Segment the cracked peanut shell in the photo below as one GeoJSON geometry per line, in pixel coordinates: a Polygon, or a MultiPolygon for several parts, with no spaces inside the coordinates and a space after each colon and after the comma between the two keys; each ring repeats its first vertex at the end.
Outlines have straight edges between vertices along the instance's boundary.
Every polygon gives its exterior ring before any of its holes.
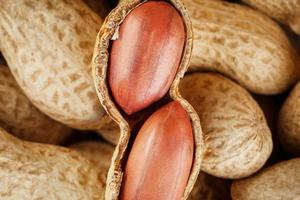
{"type": "MultiPolygon", "coordinates": [[[[111,40],[118,40],[118,30],[120,25],[129,12],[141,4],[148,1],[133,0],[133,1],[126,0],[119,3],[119,5],[109,14],[99,32],[96,43],[93,58],[93,74],[96,88],[101,104],[114,121],[116,121],[120,128],[120,138],[116,147],[112,160],[112,163],[108,175],[106,187],[106,199],[117,199],[119,196],[120,189],[122,182],[124,163],[127,159],[126,154],[128,151],[128,144],[133,127],[131,127],[127,117],[125,118],[114,102],[109,89],[107,77],[108,65],[110,54],[109,50],[111,40]]],[[[183,19],[186,32],[185,41],[185,46],[179,68],[168,92],[169,98],[180,103],[187,112],[192,124],[193,134],[195,142],[195,146],[194,161],[187,185],[185,189],[183,199],[187,199],[188,196],[193,187],[199,172],[202,156],[202,132],[198,116],[188,102],[181,97],[178,90],[178,85],[188,67],[192,46],[192,33],[190,21],[186,10],[180,1],[176,0],[172,0],[167,2],[169,2],[177,9],[183,19]]],[[[144,112],[140,112],[136,114],[141,117],[144,112]]]]}

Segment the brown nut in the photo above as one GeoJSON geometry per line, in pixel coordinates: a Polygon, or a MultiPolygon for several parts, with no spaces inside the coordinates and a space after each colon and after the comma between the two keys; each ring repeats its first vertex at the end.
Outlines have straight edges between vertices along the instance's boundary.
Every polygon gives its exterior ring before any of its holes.
{"type": "MultiPolygon", "coordinates": [[[[95,85],[100,101],[103,107],[120,128],[120,137],[113,156],[111,165],[108,174],[106,192],[104,197],[108,200],[115,200],[120,198],[120,193],[124,178],[124,171],[127,161],[129,152],[131,152],[132,142],[139,131],[141,126],[152,113],[167,103],[174,101],[180,104],[187,113],[192,127],[192,132],[194,140],[194,148],[193,161],[184,190],[180,197],[181,199],[186,200],[195,182],[200,169],[202,159],[203,147],[202,133],[199,118],[189,103],[180,96],[178,89],[178,85],[188,67],[189,59],[191,54],[192,42],[192,31],[190,21],[186,10],[180,0],[160,1],[124,0],[109,14],[99,32],[94,50],[93,61],[93,74],[95,85]],[[161,72],[159,75],[153,73],[153,69],[143,65],[138,69],[133,70],[127,78],[133,78],[131,85],[133,86],[117,92],[128,94],[133,90],[133,95],[140,95],[139,92],[144,93],[146,91],[138,89],[139,85],[134,83],[138,83],[147,90],[150,87],[155,90],[158,86],[157,94],[153,93],[156,99],[152,99],[150,103],[145,101],[141,103],[147,105],[142,111],[129,115],[123,112],[115,97],[113,99],[111,83],[109,80],[110,73],[112,50],[113,43],[120,39],[125,46],[120,47],[119,52],[124,48],[134,52],[135,49],[130,47],[131,43],[127,43],[125,36],[132,40],[136,48],[141,48],[140,44],[136,42],[135,36],[142,36],[147,38],[153,33],[155,33],[153,39],[154,41],[153,45],[162,47],[162,52],[155,48],[144,51],[145,58],[143,53],[138,52],[138,57],[134,58],[135,53],[127,52],[122,51],[122,54],[131,56],[132,58],[124,57],[125,60],[133,60],[137,59],[138,63],[144,63],[162,60],[164,62],[169,63],[169,55],[176,55],[180,52],[180,60],[174,59],[179,65],[173,78],[167,70],[156,69],[161,72]],[[122,26],[135,10],[151,4],[158,5],[157,9],[166,8],[159,14],[164,20],[153,22],[151,18],[156,19],[155,15],[147,15],[147,13],[154,13],[156,9],[151,10],[144,13],[140,13],[146,23],[145,28],[148,22],[154,23],[153,26],[146,28],[151,31],[144,31],[136,35],[132,35],[128,34],[120,35],[122,26]],[[183,49],[180,51],[178,47],[178,41],[174,43],[176,54],[170,53],[169,49],[165,49],[157,41],[160,37],[169,40],[163,33],[158,34],[156,29],[165,24],[165,19],[171,23],[168,27],[172,30],[177,27],[176,23],[183,23],[184,30],[183,49]],[[139,77],[139,69],[152,75],[139,77]],[[165,14],[170,14],[174,15],[173,20],[169,21],[165,14]],[[149,79],[154,82],[158,82],[157,86],[146,83],[149,79]],[[160,98],[156,96],[166,92],[164,91],[167,86],[167,93],[160,98]],[[158,60],[157,53],[160,53],[162,57],[158,60]],[[173,8],[178,13],[178,14],[173,13],[173,8]],[[170,89],[168,85],[169,80],[171,82],[170,89]],[[161,87],[164,81],[166,86],[161,87]],[[175,26],[171,24],[176,22],[175,26]],[[180,21],[177,16],[181,17],[180,21]],[[167,2],[168,7],[165,8],[167,2]]],[[[175,35],[177,40],[182,37],[181,28],[177,29],[179,33],[173,31],[172,36],[175,35]]],[[[123,67],[118,68],[116,73],[122,73],[123,67]]],[[[160,31],[170,33],[163,26],[160,31]]],[[[135,27],[132,31],[136,33],[135,27]]],[[[150,65],[156,68],[155,64],[150,65]]],[[[146,46],[150,45],[144,42],[146,46]]],[[[167,195],[162,192],[161,195],[167,195]]],[[[133,107],[137,106],[134,103],[133,107]]],[[[168,47],[168,40],[166,44],[168,47]]]]}
{"type": "Polygon", "coordinates": [[[37,142],[57,144],[61,142],[70,134],[71,130],[67,127],[53,120],[38,110],[28,99],[23,93],[19,87],[17,83],[13,77],[7,66],[0,64],[0,126],[4,128],[16,136],[22,139],[37,142]]]}
{"type": "Polygon", "coordinates": [[[231,188],[231,195],[233,200],[264,200],[268,199],[277,200],[295,200],[299,199],[300,195],[300,158],[297,158],[281,162],[276,164],[261,171],[257,174],[251,177],[245,179],[234,181],[231,188]]]}
{"type": "Polygon", "coordinates": [[[232,179],[245,177],[251,175],[261,168],[269,157],[272,151],[272,138],[271,133],[264,116],[263,112],[255,101],[247,91],[234,82],[222,76],[212,73],[193,73],[184,77],[180,85],[180,90],[182,95],[195,109],[199,115],[204,136],[204,142],[206,147],[201,168],[204,171],[215,176],[232,179]]]}
{"type": "Polygon", "coordinates": [[[75,128],[84,129],[96,129],[101,126],[101,122],[104,112],[99,103],[92,80],[90,63],[98,28],[101,26],[102,20],[80,0],[65,1],[57,0],[41,0],[37,1],[29,0],[0,0],[0,50],[5,58],[16,80],[25,94],[37,108],[52,118],[63,123],[75,128]]]}
{"type": "Polygon", "coordinates": [[[300,78],[299,59],[296,53],[285,34],[277,24],[266,16],[256,11],[245,6],[223,1],[201,0],[183,0],[190,14],[193,26],[194,34],[193,52],[192,54],[190,71],[217,71],[230,77],[252,92],[262,94],[275,94],[282,93],[294,84],[300,78]]]}
{"type": "Polygon", "coordinates": [[[244,0],[242,1],[252,6],[262,12],[277,20],[290,26],[291,29],[295,32],[300,35],[300,1],[298,0],[262,0],[264,1],[258,0],[244,0]]]}
{"type": "Polygon", "coordinates": [[[300,113],[300,82],[298,82],[289,95],[285,101],[280,111],[278,121],[278,132],[279,140],[285,150],[291,153],[296,155],[300,155],[300,117],[299,119],[300,113]]]}
{"type": "Polygon", "coordinates": [[[108,72],[108,80],[111,91],[115,101],[128,115],[132,114],[145,108],[162,98],[168,91],[177,71],[181,58],[185,40],[185,34],[184,25],[181,17],[175,8],[167,2],[161,1],[150,1],[141,5],[128,14],[120,26],[118,33],[118,39],[112,42],[110,56],[108,72]]]}
{"type": "Polygon", "coordinates": [[[190,172],[193,160],[194,148],[192,129],[187,112],[181,106],[178,102],[171,102],[161,108],[151,115],[142,126],[135,139],[126,164],[122,186],[121,199],[125,200],[136,199],[145,199],[150,200],[154,199],[175,200],[180,200],[183,195],[190,172]]]}
{"type": "Polygon", "coordinates": [[[0,178],[1,182],[0,187],[0,199],[9,199],[13,200],[26,199],[39,199],[56,200],[60,199],[77,200],[81,200],[102,199],[104,188],[104,183],[101,182],[100,176],[101,174],[98,168],[88,160],[75,151],[70,149],[56,146],[22,141],[10,135],[2,129],[0,129],[0,178]]]}

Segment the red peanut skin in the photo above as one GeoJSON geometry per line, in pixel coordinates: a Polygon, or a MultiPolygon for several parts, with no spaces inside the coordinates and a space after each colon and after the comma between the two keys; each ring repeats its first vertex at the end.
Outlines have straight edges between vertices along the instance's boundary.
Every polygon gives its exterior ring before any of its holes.
{"type": "Polygon", "coordinates": [[[168,3],[160,1],[151,1],[143,4],[132,11],[125,19],[120,26],[118,39],[112,42],[112,48],[110,54],[110,59],[108,73],[108,79],[110,88],[115,101],[121,107],[123,111],[129,115],[143,109],[163,97],[167,92],[174,78],[180,63],[185,42],[185,30],[183,21],[180,15],[174,7],[168,3]]]}
{"type": "Polygon", "coordinates": [[[121,200],[181,200],[187,183],[193,162],[194,146],[194,142],[191,124],[187,113],[178,102],[171,102],[158,110],[146,121],[140,130],[135,140],[127,161],[124,174],[121,191],[121,200]]]}

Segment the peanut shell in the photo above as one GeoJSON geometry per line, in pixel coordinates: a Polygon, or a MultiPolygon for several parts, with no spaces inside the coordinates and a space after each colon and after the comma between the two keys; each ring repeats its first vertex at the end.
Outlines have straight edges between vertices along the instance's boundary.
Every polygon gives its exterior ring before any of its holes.
{"type": "Polygon", "coordinates": [[[117,146],[120,134],[120,129],[117,123],[112,120],[110,120],[102,126],[101,127],[98,131],[97,129],[97,133],[107,141],[112,144],[117,146]]]}
{"type": "Polygon", "coordinates": [[[96,95],[91,74],[91,68],[90,64],[92,56],[93,48],[97,31],[101,25],[102,20],[80,0],[41,0],[37,1],[29,0],[0,0],[0,50],[5,58],[16,80],[26,95],[36,107],[54,119],[75,128],[84,129],[98,129],[101,125],[101,119],[104,114],[96,95]]]}
{"type": "Polygon", "coordinates": [[[278,121],[278,132],[279,140],[285,150],[296,155],[300,155],[300,82],[298,82],[289,95],[282,106],[282,107],[279,114],[278,121]]]}
{"type": "Polygon", "coordinates": [[[191,103],[199,115],[204,136],[204,142],[206,147],[201,168],[205,172],[218,177],[234,179],[239,178],[246,177],[258,171],[265,163],[272,151],[272,136],[262,111],[258,105],[248,92],[237,84],[223,76],[212,73],[194,73],[186,76],[181,83],[180,88],[181,93],[184,98],[191,103]]]}
{"type": "Polygon", "coordinates": [[[184,3],[188,9],[192,21],[194,32],[194,40],[190,71],[217,71],[237,81],[244,87],[254,93],[265,94],[275,94],[282,93],[295,83],[299,78],[299,59],[296,53],[285,34],[277,24],[266,16],[248,7],[228,2],[207,0],[183,0],[184,3]]]}
{"type": "Polygon", "coordinates": [[[243,0],[243,2],[252,6],[256,9],[281,22],[290,26],[291,29],[295,32],[300,35],[300,1],[298,0],[263,0],[265,1],[257,0],[243,0]]]}
{"type": "Polygon", "coordinates": [[[230,186],[229,181],[222,179],[217,178],[209,175],[204,172],[201,171],[197,179],[197,181],[195,185],[188,200],[227,200],[231,199],[230,196],[230,186]]]}
{"type": "Polygon", "coordinates": [[[0,129],[0,199],[6,200],[33,199],[62,200],[97,200],[102,197],[104,184],[100,178],[101,173],[95,165],[75,151],[70,149],[56,146],[22,141],[10,135],[2,129],[0,129]]]}
{"type": "Polygon", "coordinates": [[[68,136],[71,131],[70,129],[62,124],[53,120],[41,112],[36,108],[32,104],[24,94],[21,90],[7,67],[1,64],[0,65],[0,126],[4,128],[16,136],[22,139],[37,142],[57,144],[61,142],[68,136]]]}
{"type": "MultiPolygon", "coordinates": [[[[127,120],[122,115],[112,99],[107,83],[107,76],[110,41],[118,39],[118,29],[121,23],[131,10],[135,8],[145,1],[137,0],[125,0],[120,2],[116,8],[109,14],[102,26],[98,34],[93,56],[93,74],[95,85],[101,104],[114,121],[116,121],[120,128],[120,138],[113,155],[111,166],[108,173],[106,192],[105,199],[109,200],[112,199],[118,199],[123,175],[123,163],[125,162],[128,142],[131,135],[131,128],[127,120]]],[[[172,99],[180,103],[188,113],[192,124],[195,143],[194,157],[194,161],[188,182],[182,199],[187,199],[188,196],[193,187],[199,172],[202,158],[203,145],[201,128],[198,116],[188,102],[181,97],[178,90],[178,85],[188,67],[189,61],[191,55],[193,35],[189,18],[186,10],[180,0],[167,1],[175,7],[183,18],[186,34],[185,46],[179,68],[174,80],[168,93],[171,98],[172,99]]]]}
{"type": "Polygon", "coordinates": [[[110,166],[111,159],[113,154],[114,148],[113,146],[102,142],[90,141],[84,141],[86,142],[82,142],[76,143],[70,146],[70,148],[74,149],[80,153],[85,157],[88,159],[100,170],[101,174],[101,179],[103,183],[105,183],[107,175],[108,170],[110,166]]]}
{"type": "Polygon", "coordinates": [[[231,187],[231,195],[233,200],[264,200],[268,199],[277,200],[298,200],[300,197],[300,158],[296,158],[290,160],[281,162],[276,164],[261,171],[257,174],[251,177],[245,179],[234,181],[231,187]]]}

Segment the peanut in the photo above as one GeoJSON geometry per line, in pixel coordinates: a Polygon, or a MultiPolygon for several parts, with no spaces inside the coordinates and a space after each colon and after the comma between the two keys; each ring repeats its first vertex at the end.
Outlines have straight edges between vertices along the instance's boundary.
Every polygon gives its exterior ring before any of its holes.
{"type": "Polygon", "coordinates": [[[106,179],[108,170],[110,165],[112,155],[114,150],[113,146],[102,142],[90,141],[84,141],[86,142],[82,142],[76,143],[70,146],[70,148],[74,149],[80,153],[85,157],[91,161],[100,170],[101,174],[101,180],[104,184],[106,179]]]}
{"type": "Polygon", "coordinates": [[[299,119],[300,111],[300,82],[298,82],[296,86],[293,89],[285,101],[280,111],[278,119],[278,132],[279,140],[285,150],[296,155],[300,155],[300,117],[299,119]]]}
{"type": "Polygon", "coordinates": [[[0,187],[0,199],[26,199],[69,200],[83,200],[100,199],[103,194],[104,185],[100,180],[100,172],[95,165],[75,151],[66,148],[43,144],[22,141],[10,135],[2,129],[0,129],[0,178],[1,182],[0,187]]]}
{"type": "Polygon", "coordinates": [[[228,180],[225,180],[211,176],[201,171],[196,182],[195,187],[194,187],[188,200],[225,200],[230,199],[230,185],[228,180]]]}
{"type": "Polygon", "coordinates": [[[289,25],[291,29],[295,32],[300,35],[300,1],[298,0],[263,0],[265,1],[257,0],[244,0],[242,1],[252,6],[262,12],[285,24],[289,25]]]}
{"type": "Polygon", "coordinates": [[[245,179],[234,181],[231,188],[231,194],[233,200],[264,200],[268,199],[277,200],[295,200],[299,199],[300,195],[300,158],[297,158],[281,162],[276,164],[261,171],[257,174],[251,177],[245,179]]]}
{"type": "Polygon", "coordinates": [[[256,102],[246,90],[230,80],[216,74],[210,73],[194,73],[185,77],[180,85],[180,91],[184,98],[194,107],[200,118],[206,148],[201,169],[206,172],[215,176],[234,179],[249,176],[261,168],[269,157],[272,150],[272,137],[263,113],[256,102]]]}
{"type": "Polygon", "coordinates": [[[120,134],[120,128],[117,123],[112,120],[110,120],[102,126],[101,127],[98,131],[97,129],[97,133],[107,141],[112,144],[117,146],[120,134]]]}
{"type": "Polygon", "coordinates": [[[266,16],[245,6],[227,2],[219,1],[195,0],[183,0],[188,9],[193,23],[194,35],[193,50],[190,71],[217,71],[230,77],[252,92],[262,94],[275,94],[282,93],[290,87],[298,80],[300,72],[298,66],[299,59],[288,39],[278,25],[266,16]]]}
{"type": "Polygon", "coordinates": [[[0,0],[0,50],[5,58],[16,80],[26,95],[36,107],[54,119],[75,128],[86,129],[96,129],[100,127],[101,123],[101,119],[104,114],[97,98],[92,79],[90,63],[92,57],[93,47],[98,28],[100,27],[102,20],[80,0],[67,1],[55,0],[41,0],[37,1],[29,0],[0,0]]]}
{"type": "Polygon", "coordinates": [[[69,134],[71,130],[65,126],[53,120],[41,112],[36,108],[32,104],[24,94],[21,90],[7,67],[1,64],[0,65],[0,126],[4,128],[16,136],[22,139],[31,141],[57,144],[63,141],[69,134]]]}
{"type": "Polygon", "coordinates": [[[189,176],[193,160],[194,143],[191,124],[189,120],[189,116],[179,103],[175,102],[171,102],[159,109],[146,120],[139,132],[135,140],[125,167],[124,179],[122,184],[121,199],[148,199],[146,200],[157,199],[172,200],[181,199],[189,176]]]}
{"type": "Polygon", "coordinates": [[[149,1],[135,8],[124,20],[120,26],[118,39],[112,42],[108,75],[108,82],[114,98],[118,105],[129,115],[149,106],[154,102],[159,100],[167,93],[179,66],[185,41],[185,34],[184,25],[181,17],[174,7],[168,3],[161,1],[149,1]]]}

